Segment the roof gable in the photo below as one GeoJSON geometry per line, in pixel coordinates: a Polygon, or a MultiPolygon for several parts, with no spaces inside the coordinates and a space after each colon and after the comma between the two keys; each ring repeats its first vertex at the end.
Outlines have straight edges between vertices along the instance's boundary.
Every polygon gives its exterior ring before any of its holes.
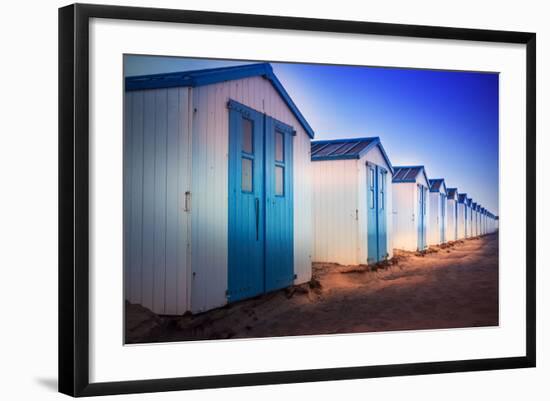
{"type": "Polygon", "coordinates": [[[392,181],[394,183],[408,183],[417,182],[419,174],[423,175],[428,186],[429,184],[429,180],[426,173],[424,166],[400,166],[398,167],[394,167],[394,173],[392,181]]]}
{"type": "Polygon", "coordinates": [[[366,137],[362,138],[357,138],[311,141],[311,160],[314,161],[338,160],[355,159],[359,159],[375,147],[378,147],[391,172],[393,173],[393,167],[382,145],[379,137],[366,137]]]}
{"type": "Polygon", "coordinates": [[[430,188],[430,192],[440,192],[446,195],[447,194],[446,183],[445,185],[444,179],[438,178],[440,179],[430,179],[429,182],[430,188]]]}
{"type": "Polygon", "coordinates": [[[457,200],[458,198],[458,193],[457,188],[447,188],[447,199],[452,199],[457,200]]]}
{"type": "Polygon", "coordinates": [[[221,82],[242,79],[257,76],[261,76],[269,81],[302,126],[310,138],[314,138],[314,131],[306,120],[290,97],[281,83],[275,75],[271,66],[269,63],[258,63],[246,65],[179,72],[126,77],[125,82],[125,90],[129,91],[166,88],[179,87],[194,87],[207,85],[221,82]]]}
{"type": "Polygon", "coordinates": [[[467,194],[465,193],[460,193],[462,194],[458,194],[458,202],[461,203],[467,203],[467,194]]]}

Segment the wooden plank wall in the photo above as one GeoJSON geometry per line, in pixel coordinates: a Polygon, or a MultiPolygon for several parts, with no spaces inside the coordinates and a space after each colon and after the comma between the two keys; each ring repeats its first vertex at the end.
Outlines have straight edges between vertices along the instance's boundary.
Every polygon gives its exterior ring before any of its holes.
{"type": "Polygon", "coordinates": [[[125,298],[131,302],[140,304],[159,314],[183,314],[189,306],[188,281],[188,249],[189,214],[184,210],[185,192],[190,190],[189,158],[189,91],[186,87],[130,92],[126,93],[125,105],[124,154],[124,266],[125,298]]]}
{"type": "Polygon", "coordinates": [[[320,262],[338,263],[346,265],[354,265],[358,263],[358,256],[360,245],[358,241],[358,223],[356,213],[358,206],[358,160],[336,160],[334,161],[320,161],[312,162],[313,174],[313,184],[314,248],[313,261],[320,262]]]}

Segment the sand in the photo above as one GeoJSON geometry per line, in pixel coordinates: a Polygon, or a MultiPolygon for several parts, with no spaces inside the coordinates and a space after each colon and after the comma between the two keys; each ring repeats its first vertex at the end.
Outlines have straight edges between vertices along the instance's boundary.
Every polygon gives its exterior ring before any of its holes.
{"type": "Polygon", "coordinates": [[[453,328],[491,326],[498,325],[498,235],[492,235],[460,241],[441,247],[432,247],[426,254],[397,252],[393,263],[375,270],[366,266],[345,266],[315,263],[313,267],[313,279],[310,283],[265,295],[194,316],[189,314],[177,317],[158,317],[140,306],[127,304],[126,331],[126,343],[285,336],[453,328]]]}

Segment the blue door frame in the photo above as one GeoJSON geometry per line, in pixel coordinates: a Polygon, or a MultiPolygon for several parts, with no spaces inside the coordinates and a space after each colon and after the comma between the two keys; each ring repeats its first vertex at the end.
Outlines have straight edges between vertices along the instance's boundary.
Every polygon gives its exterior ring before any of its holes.
{"type": "Polygon", "coordinates": [[[418,219],[418,223],[417,230],[418,228],[417,238],[417,242],[418,250],[423,251],[426,247],[426,206],[427,188],[421,184],[417,184],[418,202],[417,209],[418,219]]]}
{"type": "Polygon", "coordinates": [[[368,243],[367,256],[367,263],[375,263],[384,259],[388,256],[387,249],[387,234],[386,211],[387,195],[386,191],[387,179],[387,170],[382,167],[371,163],[367,163],[367,239],[368,243]]]}
{"type": "Polygon", "coordinates": [[[244,299],[291,285],[294,279],[293,246],[293,186],[292,143],[294,129],[262,113],[234,101],[229,101],[229,149],[228,252],[228,284],[227,295],[228,303],[244,299]]]}

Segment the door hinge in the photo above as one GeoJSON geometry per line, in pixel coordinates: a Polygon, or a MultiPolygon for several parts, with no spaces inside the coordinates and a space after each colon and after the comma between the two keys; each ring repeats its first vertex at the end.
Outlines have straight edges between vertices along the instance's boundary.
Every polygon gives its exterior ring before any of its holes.
{"type": "Polygon", "coordinates": [[[357,221],[358,219],[358,209],[356,209],[355,212],[355,217],[357,221]]]}

